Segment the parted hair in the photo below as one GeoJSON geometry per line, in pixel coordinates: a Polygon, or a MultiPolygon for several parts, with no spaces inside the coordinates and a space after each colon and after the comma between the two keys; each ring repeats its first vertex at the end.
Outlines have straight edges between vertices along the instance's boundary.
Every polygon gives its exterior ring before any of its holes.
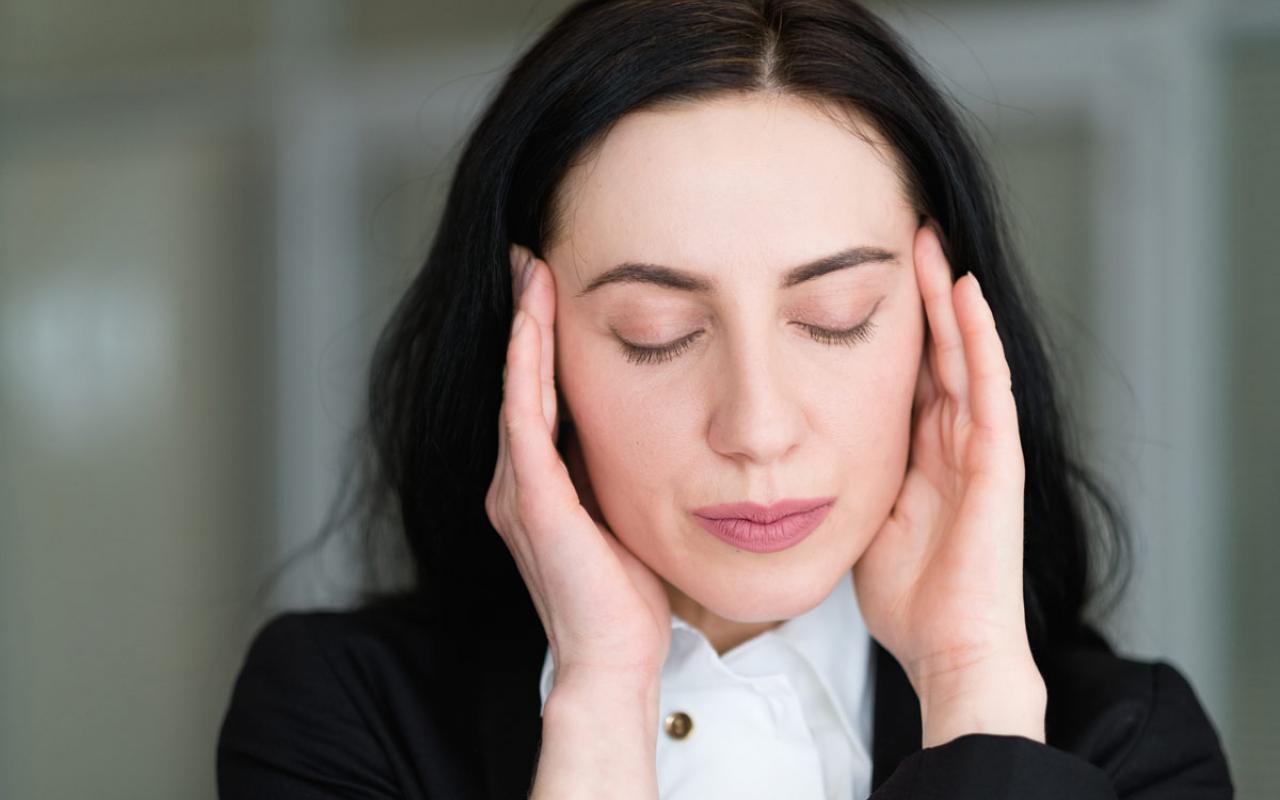
{"type": "Polygon", "coordinates": [[[1025,464],[1024,600],[1032,652],[1093,633],[1087,617],[1111,610],[1129,580],[1131,549],[1122,510],[1101,480],[1082,462],[1077,438],[1061,397],[1047,333],[1017,253],[990,165],[960,116],[963,110],[928,77],[924,63],[879,17],[853,0],[585,0],[568,6],[516,60],[469,131],[425,259],[383,327],[369,365],[363,420],[352,434],[348,478],[316,543],[343,526],[360,536],[371,572],[360,604],[410,603],[453,627],[460,638],[483,631],[481,646],[541,635],[540,623],[514,561],[486,516],[484,498],[495,469],[503,368],[512,315],[509,245],[518,241],[541,258],[551,240],[564,231],[560,188],[568,168],[589,156],[619,119],[630,112],[744,92],[782,92],[850,113],[871,124],[894,151],[897,170],[917,214],[934,219],[955,278],[971,270],[981,282],[1010,366],[1025,464]],[[394,584],[383,584],[387,554],[406,570],[394,584]]]}

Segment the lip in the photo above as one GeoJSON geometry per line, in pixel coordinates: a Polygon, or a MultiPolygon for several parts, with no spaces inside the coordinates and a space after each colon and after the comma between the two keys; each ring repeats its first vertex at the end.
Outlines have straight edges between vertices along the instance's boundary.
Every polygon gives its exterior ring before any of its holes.
{"type": "Polygon", "coordinates": [[[819,497],[804,499],[784,499],[767,506],[747,501],[714,505],[693,509],[692,513],[697,516],[712,519],[743,519],[762,524],[770,523],[787,516],[812,510],[820,506],[833,503],[836,497],[819,497]]]}
{"type": "Polygon", "coordinates": [[[794,546],[808,536],[825,518],[835,500],[834,497],[804,499],[787,499],[765,506],[751,502],[723,504],[694,509],[692,513],[700,525],[718,538],[736,547],[758,553],[776,552],[794,546]]]}

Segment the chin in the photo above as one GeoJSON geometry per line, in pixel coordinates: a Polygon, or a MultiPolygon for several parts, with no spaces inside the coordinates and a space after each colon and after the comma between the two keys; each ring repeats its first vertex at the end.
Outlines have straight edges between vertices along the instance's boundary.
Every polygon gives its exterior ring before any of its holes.
{"type": "Polygon", "coordinates": [[[684,594],[710,611],[725,619],[742,623],[761,623],[791,619],[813,609],[826,598],[847,569],[852,569],[852,563],[842,569],[837,561],[828,560],[818,563],[812,563],[783,572],[774,567],[756,570],[754,575],[744,575],[742,570],[730,568],[722,583],[710,582],[711,573],[705,570],[697,575],[697,580],[686,586],[672,581],[684,594]]]}

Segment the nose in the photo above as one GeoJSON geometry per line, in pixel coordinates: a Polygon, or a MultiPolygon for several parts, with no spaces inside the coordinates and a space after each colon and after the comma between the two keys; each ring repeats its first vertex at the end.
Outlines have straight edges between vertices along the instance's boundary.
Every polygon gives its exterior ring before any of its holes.
{"type": "Polygon", "coordinates": [[[762,339],[757,347],[744,345],[726,352],[725,367],[716,384],[716,392],[708,429],[708,443],[717,452],[727,457],[763,464],[783,459],[800,443],[808,424],[800,397],[800,383],[794,375],[787,374],[787,365],[772,340],[762,339]]]}

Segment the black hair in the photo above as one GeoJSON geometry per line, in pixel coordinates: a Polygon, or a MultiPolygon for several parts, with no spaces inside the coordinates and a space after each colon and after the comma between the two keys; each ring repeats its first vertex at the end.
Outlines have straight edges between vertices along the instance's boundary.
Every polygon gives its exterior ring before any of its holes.
{"type": "Polygon", "coordinates": [[[1010,365],[1025,466],[1025,610],[1033,654],[1056,642],[1095,635],[1086,619],[1086,605],[1110,587],[1112,606],[1129,580],[1131,547],[1120,508],[1099,480],[1083,465],[1048,355],[1047,335],[1011,240],[990,167],[950,101],[926,76],[921,61],[883,21],[853,0],[584,0],[565,9],[515,63],[468,135],[428,255],[381,332],[369,368],[366,419],[356,436],[355,491],[348,513],[358,515],[368,538],[396,536],[413,571],[405,586],[367,591],[361,604],[411,603],[454,627],[459,637],[478,630],[491,642],[543,634],[532,601],[506,546],[486,516],[484,499],[495,468],[503,369],[512,313],[509,246],[517,241],[541,257],[563,223],[558,195],[566,171],[598,146],[613,124],[628,112],[742,92],[782,92],[848,111],[869,122],[893,149],[911,204],[936,223],[955,278],[971,270],[982,284],[1010,365]]]}

